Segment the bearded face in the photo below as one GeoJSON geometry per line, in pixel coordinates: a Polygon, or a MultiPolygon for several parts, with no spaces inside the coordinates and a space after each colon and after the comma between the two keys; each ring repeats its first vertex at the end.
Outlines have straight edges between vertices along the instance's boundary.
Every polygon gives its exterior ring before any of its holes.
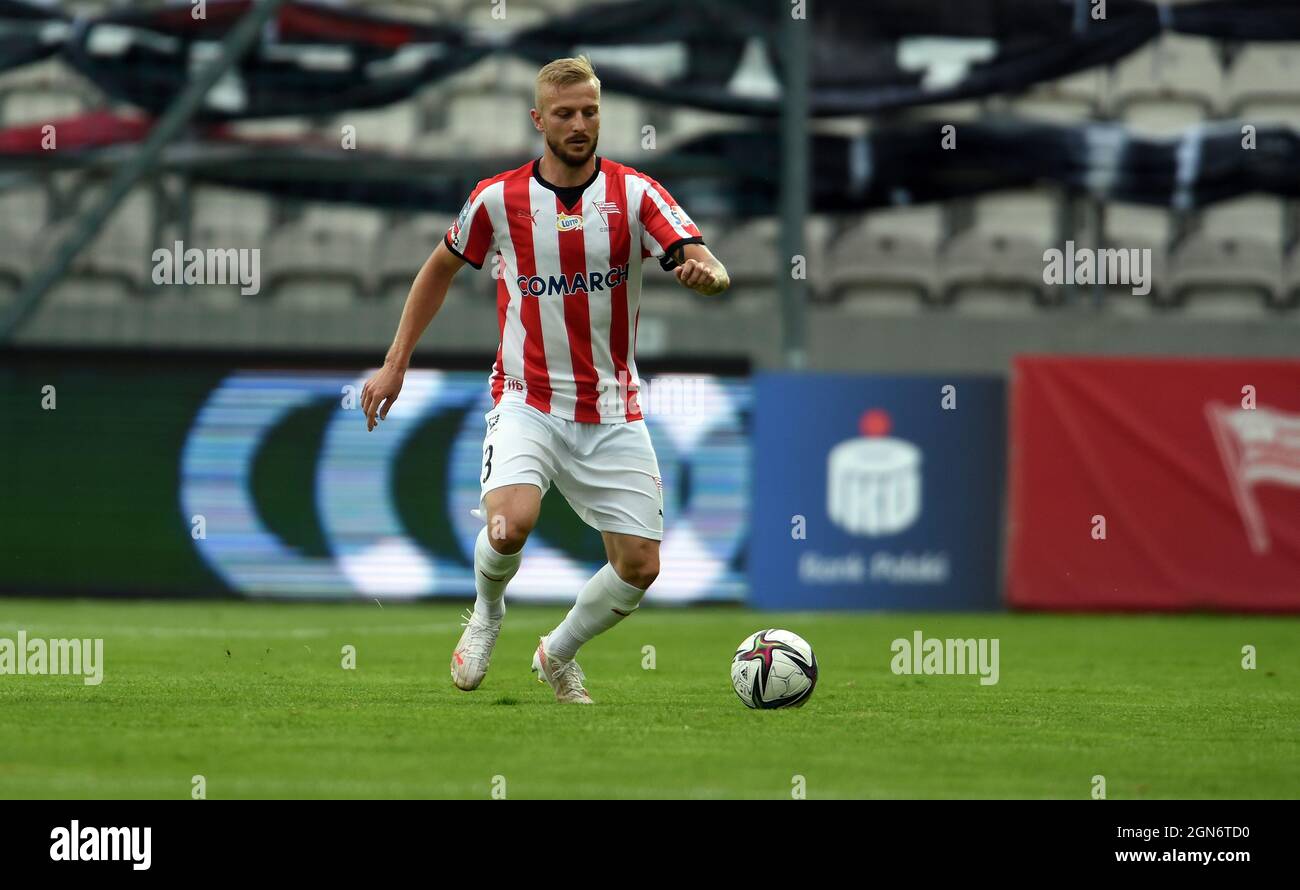
{"type": "Polygon", "coordinates": [[[599,133],[599,92],[594,82],[588,81],[561,86],[547,86],[542,89],[540,108],[533,111],[533,119],[554,156],[568,167],[581,167],[591,159],[597,148],[599,133]]]}

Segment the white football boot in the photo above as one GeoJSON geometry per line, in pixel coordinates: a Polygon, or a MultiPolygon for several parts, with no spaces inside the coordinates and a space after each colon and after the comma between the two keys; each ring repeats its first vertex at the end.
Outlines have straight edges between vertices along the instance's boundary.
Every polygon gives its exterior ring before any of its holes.
{"type": "Polygon", "coordinates": [[[532,670],[537,673],[539,682],[548,683],[554,691],[558,702],[565,703],[594,704],[593,700],[583,685],[585,677],[575,660],[563,661],[546,654],[545,649],[547,638],[542,637],[533,657],[532,670]]]}
{"type": "Polygon", "coordinates": [[[450,671],[454,684],[459,688],[466,691],[474,690],[480,685],[487,671],[491,655],[501,628],[501,621],[489,621],[479,617],[477,613],[471,610],[465,614],[464,631],[452,655],[450,666],[450,671]]]}

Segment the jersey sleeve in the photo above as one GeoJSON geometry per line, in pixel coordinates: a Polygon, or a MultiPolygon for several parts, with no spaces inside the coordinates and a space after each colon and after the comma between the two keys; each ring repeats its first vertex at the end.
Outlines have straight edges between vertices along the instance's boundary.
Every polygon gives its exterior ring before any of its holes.
{"type": "Polygon", "coordinates": [[[703,238],[698,228],[667,190],[653,179],[642,175],[645,185],[644,192],[638,209],[642,231],[642,245],[647,255],[660,258],[680,244],[689,243],[703,243],[703,238]]]}
{"type": "Polygon", "coordinates": [[[481,183],[474,191],[445,235],[444,242],[450,251],[477,269],[481,269],[486,257],[494,244],[494,234],[490,217],[484,202],[484,188],[481,183]]]}

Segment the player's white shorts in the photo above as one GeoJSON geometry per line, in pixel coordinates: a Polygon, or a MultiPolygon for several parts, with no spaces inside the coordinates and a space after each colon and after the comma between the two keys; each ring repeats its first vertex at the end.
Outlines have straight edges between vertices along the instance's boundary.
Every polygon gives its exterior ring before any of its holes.
{"type": "Polygon", "coordinates": [[[657,461],[645,421],[605,424],[569,421],[538,410],[521,401],[504,398],[487,414],[481,466],[481,499],[492,489],[513,484],[532,483],[545,494],[553,482],[580,518],[598,530],[663,540],[662,485],[657,461]]]}

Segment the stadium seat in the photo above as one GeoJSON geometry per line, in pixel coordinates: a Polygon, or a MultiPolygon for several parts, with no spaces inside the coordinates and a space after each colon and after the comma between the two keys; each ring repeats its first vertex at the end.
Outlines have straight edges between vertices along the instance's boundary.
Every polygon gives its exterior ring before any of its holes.
{"type": "Polygon", "coordinates": [[[84,89],[63,81],[54,81],[46,83],[29,82],[0,89],[0,124],[6,127],[45,123],[79,115],[93,107],[92,100],[84,89]]]}
{"type": "Polygon", "coordinates": [[[648,122],[656,127],[655,136],[657,150],[672,149],[696,137],[717,132],[748,130],[752,125],[741,116],[703,111],[685,108],[657,110],[648,122]]]}
{"type": "Polygon", "coordinates": [[[239,246],[257,246],[270,227],[273,209],[272,200],[252,191],[199,186],[194,191],[192,198],[192,219],[194,227],[211,232],[235,231],[242,233],[241,240],[249,242],[239,246]]]}
{"type": "Polygon", "coordinates": [[[340,228],[313,227],[300,221],[279,227],[268,236],[262,255],[263,294],[285,307],[314,308],[343,307],[369,290],[367,278],[371,239],[361,233],[340,228]]]}
{"type": "MultiPolygon", "coordinates": [[[[103,276],[74,269],[52,287],[42,300],[52,308],[73,309],[88,307],[101,307],[122,306],[132,299],[135,292],[122,277],[114,275],[103,276]]],[[[68,326],[77,327],[75,316],[69,315],[65,319],[68,326]]]]}
{"type": "Polygon", "coordinates": [[[1013,191],[981,197],[974,204],[974,224],[947,241],[940,255],[943,302],[954,302],[967,290],[987,292],[988,288],[1013,289],[1045,305],[1064,302],[1064,288],[1047,286],[1044,282],[1044,252],[1049,248],[1063,246],[1065,239],[1060,236],[1059,205],[1051,196],[1042,191],[1013,191]]]}
{"type": "Polygon", "coordinates": [[[725,293],[711,296],[698,295],[681,288],[695,303],[705,323],[720,330],[725,327],[725,317],[754,316],[773,318],[780,318],[780,293],[775,285],[744,284],[737,286],[733,284],[725,293]]]}
{"type": "Polygon", "coordinates": [[[1171,101],[1155,101],[1133,104],[1126,107],[1122,115],[1122,122],[1134,133],[1140,136],[1161,138],[1178,137],[1184,134],[1191,128],[1204,123],[1206,119],[1203,115],[1200,107],[1194,103],[1171,101]]]}
{"type": "Polygon", "coordinates": [[[1197,119],[1215,116],[1221,111],[1224,75],[1220,50],[1215,42],[1202,37],[1166,34],[1117,63],[1110,78],[1107,104],[1113,116],[1128,120],[1163,119],[1170,115],[1169,106],[1182,106],[1182,117],[1193,116],[1197,119]],[[1134,111],[1145,106],[1156,106],[1148,116],[1134,111]],[[1158,110],[1165,107],[1164,115],[1158,110]]]}
{"type": "Polygon", "coordinates": [[[33,184],[7,188],[0,188],[0,224],[21,241],[30,240],[44,226],[49,222],[49,197],[45,188],[40,185],[33,184]]]}
{"type": "Polygon", "coordinates": [[[58,118],[72,116],[103,104],[103,98],[93,86],[59,58],[54,57],[36,63],[20,66],[0,74],[0,127],[44,122],[58,118]]]}
{"type": "Polygon", "coordinates": [[[768,361],[778,352],[780,316],[772,312],[734,312],[729,302],[697,297],[674,284],[666,287],[643,290],[637,336],[637,353],[639,358],[670,355],[749,356],[757,363],[768,361]],[[671,302],[673,311],[666,311],[671,302]]]}
{"type": "MultiPolygon", "coordinates": [[[[372,264],[375,271],[375,287],[373,298],[394,313],[394,320],[399,315],[417,273],[441,240],[446,230],[446,217],[442,215],[422,215],[414,219],[388,227],[376,238],[372,250],[372,264]]],[[[466,301],[495,308],[496,281],[491,274],[494,255],[488,258],[481,271],[466,267],[454,278],[444,306],[466,301]]]]}
{"type": "MultiPolygon", "coordinates": [[[[446,230],[445,221],[428,214],[413,220],[386,228],[374,242],[373,266],[375,273],[377,295],[386,299],[391,291],[396,291],[404,299],[417,273],[441,240],[446,230]]],[[[453,283],[459,283],[463,276],[458,275],[453,283]]]]}
{"type": "Polygon", "coordinates": [[[654,275],[652,270],[647,267],[644,274],[643,283],[639,304],[639,309],[642,320],[653,318],[658,319],[675,317],[685,319],[698,319],[699,303],[693,295],[678,285],[669,281],[666,276],[654,275]]]}
{"type": "Polygon", "coordinates": [[[868,211],[863,222],[833,237],[827,250],[826,275],[822,278],[825,294],[833,300],[852,291],[860,297],[867,292],[879,292],[882,303],[905,304],[936,295],[941,287],[937,267],[940,247],[944,234],[943,210],[938,204],[868,211]],[[900,291],[911,296],[900,296],[900,291]]]}
{"type": "Polygon", "coordinates": [[[1300,245],[1292,244],[1284,259],[1283,278],[1285,290],[1276,308],[1288,310],[1294,310],[1300,307],[1300,245]]]}
{"type": "Polygon", "coordinates": [[[554,4],[541,0],[510,0],[502,4],[465,0],[457,19],[458,23],[479,29],[489,34],[499,32],[503,35],[535,26],[560,15],[554,4]]]}
{"type": "Polygon", "coordinates": [[[0,190],[0,278],[16,281],[24,279],[32,269],[38,236],[48,222],[48,206],[46,191],[36,185],[0,190]]]}
{"type": "Polygon", "coordinates": [[[309,202],[304,205],[302,214],[295,220],[312,229],[325,229],[355,234],[367,239],[377,238],[390,225],[391,217],[388,212],[363,205],[338,202],[309,202]]]}
{"type": "MultiPolygon", "coordinates": [[[[185,247],[203,250],[232,250],[262,248],[264,235],[259,232],[248,230],[232,220],[219,224],[204,222],[196,223],[192,228],[185,247]]],[[[165,299],[174,296],[217,310],[234,310],[243,305],[240,285],[236,281],[223,284],[210,282],[203,284],[158,289],[155,295],[165,299]]],[[[264,289],[266,277],[265,255],[260,270],[264,289]]]]}
{"type": "Polygon", "coordinates": [[[651,115],[645,104],[632,97],[610,93],[602,97],[600,112],[600,153],[621,162],[638,167],[650,153],[642,147],[645,126],[652,124],[651,115]]]}
{"type": "Polygon", "coordinates": [[[1032,119],[1068,124],[1081,122],[1102,116],[1105,105],[1107,71],[1103,67],[1079,72],[1073,75],[1043,84],[1010,99],[1010,108],[1017,115],[1032,119]]]}
{"type": "Polygon", "coordinates": [[[450,94],[438,107],[438,113],[429,122],[435,127],[416,136],[413,152],[424,157],[464,157],[469,156],[500,157],[504,155],[529,155],[538,147],[538,135],[532,125],[529,113],[533,100],[531,89],[527,94],[513,92],[505,96],[497,92],[478,91],[450,94]]]}
{"type": "Polygon", "coordinates": [[[1248,289],[1239,287],[1230,287],[1218,292],[1200,290],[1190,292],[1179,308],[1180,316],[1189,319],[1213,319],[1227,321],[1245,321],[1266,319],[1274,313],[1277,304],[1248,289]]]}
{"type": "Polygon", "coordinates": [[[318,133],[323,138],[341,144],[344,126],[355,127],[355,148],[360,151],[382,150],[404,152],[409,150],[421,128],[419,109],[414,102],[407,101],[376,108],[350,110],[334,116],[326,132],[318,133]]]}
{"type": "Polygon", "coordinates": [[[1046,303],[1030,288],[1018,284],[982,283],[972,283],[959,288],[950,310],[957,315],[984,318],[1007,318],[1032,317],[1048,306],[1060,306],[1067,297],[1061,293],[1056,303],[1046,303]]]}
{"type": "Polygon", "coordinates": [[[278,309],[288,313],[298,310],[339,310],[354,306],[363,292],[359,281],[345,277],[342,269],[335,270],[333,274],[328,274],[323,270],[311,270],[300,267],[289,269],[276,262],[266,264],[272,274],[263,292],[268,298],[274,300],[278,309]]]}
{"type": "Polygon", "coordinates": [[[637,326],[636,355],[638,359],[658,357],[670,352],[672,344],[672,323],[663,316],[642,314],[637,326]]]}
{"type": "MultiPolygon", "coordinates": [[[[583,11],[592,7],[592,0],[518,0],[518,8],[525,8],[536,9],[545,20],[553,19],[583,11]]],[[[481,0],[463,0],[467,9],[481,0]]],[[[509,8],[512,14],[515,9],[517,0],[509,0],[509,8]]]]}
{"type": "Polygon", "coordinates": [[[520,95],[529,97],[529,108],[534,105],[536,82],[539,65],[534,61],[509,54],[492,54],[467,71],[459,73],[449,84],[460,83],[460,78],[465,78],[469,85],[487,91],[520,95]]]}
{"type": "MultiPolygon", "coordinates": [[[[449,297],[421,341],[421,348],[448,353],[474,352],[483,355],[486,360],[481,367],[486,369],[492,361],[486,357],[494,353],[498,343],[496,307],[491,301],[459,299],[449,297]]],[[[400,317],[401,305],[395,302],[386,301],[382,303],[366,303],[356,314],[359,318],[353,323],[368,325],[376,341],[386,346],[390,340],[400,317]]]]}
{"type": "Polygon", "coordinates": [[[414,109],[418,136],[428,133],[446,133],[449,126],[459,125],[468,129],[463,138],[476,142],[482,139],[480,132],[486,119],[498,124],[499,114],[485,110],[503,102],[511,108],[516,120],[510,122],[511,126],[531,126],[527,112],[535,103],[535,79],[538,66],[530,61],[503,54],[490,54],[469,67],[419,89],[410,102],[414,109]],[[460,109],[460,114],[454,121],[450,112],[453,99],[471,97],[468,109],[460,109]],[[520,125],[515,108],[522,111],[523,119],[520,125]],[[475,102],[483,103],[477,106],[477,119],[474,113],[475,102]]]}
{"type": "Polygon", "coordinates": [[[1258,128],[1272,126],[1284,126],[1300,132],[1300,99],[1294,100],[1281,96],[1271,98],[1263,97],[1249,99],[1243,103],[1237,114],[1237,119],[1242,125],[1251,124],[1258,128]]]}
{"type": "Polygon", "coordinates": [[[464,4],[462,0],[383,0],[353,0],[356,6],[367,13],[401,21],[428,24],[437,22],[456,21],[464,4]]]}
{"type": "Polygon", "coordinates": [[[868,129],[886,129],[904,123],[921,120],[929,122],[959,124],[963,122],[975,122],[983,120],[993,111],[1010,109],[1011,102],[1010,98],[993,96],[987,98],[929,104],[901,110],[889,111],[873,117],[869,123],[868,129]]]}
{"type": "Polygon", "coordinates": [[[10,227],[6,218],[0,216],[0,282],[17,289],[33,269],[32,261],[33,247],[30,235],[10,227]]]}
{"type": "MultiPolygon", "coordinates": [[[[147,191],[138,188],[122,202],[109,220],[73,260],[70,274],[89,280],[118,282],[120,287],[111,290],[142,294],[150,284],[153,251],[162,245],[156,244],[154,239],[152,200],[147,191]]],[[[45,227],[34,238],[34,262],[42,264],[51,259],[78,224],[81,217],[75,214],[45,227]]],[[[83,195],[79,205],[83,213],[95,199],[90,195],[83,195]]]]}
{"type": "Polygon", "coordinates": [[[1280,43],[1252,43],[1245,45],[1231,63],[1226,80],[1225,93],[1228,108],[1234,116],[1246,117],[1247,109],[1265,104],[1300,104],[1300,43],[1284,42],[1280,43]]]}
{"type": "MultiPolygon", "coordinates": [[[[759,286],[772,287],[779,269],[785,266],[778,261],[778,245],[779,227],[775,218],[752,221],[719,220],[700,220],[699,224],[711,251],[721,260],[728,270],[733,287],[759,286]]],[[[657,271],[647,264],[647,275],[657,271]]],[[[811,257],[808,264],[815,265],[811,257]]]]}
{"type": "MultiPolygon", "coordinates": [[[[1277,199],[1248,197],[1224,202],[1203,210],[1192,234],[1176,246],[1171,256],[1173,298],[1176,303],[1209,302],[1226,307],[1228,314],[1239,314],[1282,301],[1284,292],[1283,273],[1284,252],[1283,207],[1277,199]]],[[[1217,309],[1209,308],[1207,314],[1217,314],[1217,309]]]]}
{"type": "Polygon", "coordinates": [[[231,122],[229,126],[232,134],[241,138],[272,141],[279,140],[298,140],[310,137],[327,138],[337,130],[326,133],[314,131],[312,119],[304,116],[287,116],[283,117],[231,122]]]}
{"type": "Polygon", "coordinates": [[[0,74],[0,89],[31,83],[47,83],[53,81],[75,81],[78,77],[75,70],[66,65],[58,54],[41,60],[11,68],[0,74]]]}
{"type": "MultiPolygon", "coordinates": [[[[116,210],[76,262],[76,268],[83,273],[106,278],[116,277],[124,281],[134,293],[142,293],[150,283],[153,264],[152,255],[155,249],[168,245],[157,243],[154,230],[155,210],[153,197],[145,187],[133,190],[116,210]]],[[[90,204],[84,199],[80,206],[85,209],[90,204]]]]}
{"type": "Polygon", "coordinates": [[[673,316],[681,318],[694,318],[696,324],[707,330],[724,330],[728,318],[747,316],[773,317],[781,312],[776,287],[769,277],[766,281],[742,276],[740,281],[732,277],[732,286],[722,294],[706,296],[687,290],[676,282],[671,273],[663,272],[655,260],[646,260],[642,266],[641,305],[641,316],[673,316]]]}
{"type": "Polygon", "coordinates": [[[819,317],[833,319],[842,315],[853,316],[865,315],[872,316],[913,316],[926,312],[927,306],[920,294],[913,288],[885,281],[869,284],[851,284],[836,293],[834,301],[821,300],[810,302],[810,314],[819,317]]]}
{"type": "MultiPolygon", "coordinates": [[[[1103,246],[1110,249],[1151,250],[1151,293],[1145,296],[1134,295],[1132,286],[1102,286],[1105,307],[1108,312],[1128,317],[1146,316],[1169,292],[1171,285],[1169,277],[1169,250],[1174,238],[1174,223],[1173,212],[1167,208],[1127,204],[1114,203],[1105,205],[1102,240],[1103,246]]],[[[1086,300],[1090,296],[1085,292],[1082,296],[1086,300]]]]}

